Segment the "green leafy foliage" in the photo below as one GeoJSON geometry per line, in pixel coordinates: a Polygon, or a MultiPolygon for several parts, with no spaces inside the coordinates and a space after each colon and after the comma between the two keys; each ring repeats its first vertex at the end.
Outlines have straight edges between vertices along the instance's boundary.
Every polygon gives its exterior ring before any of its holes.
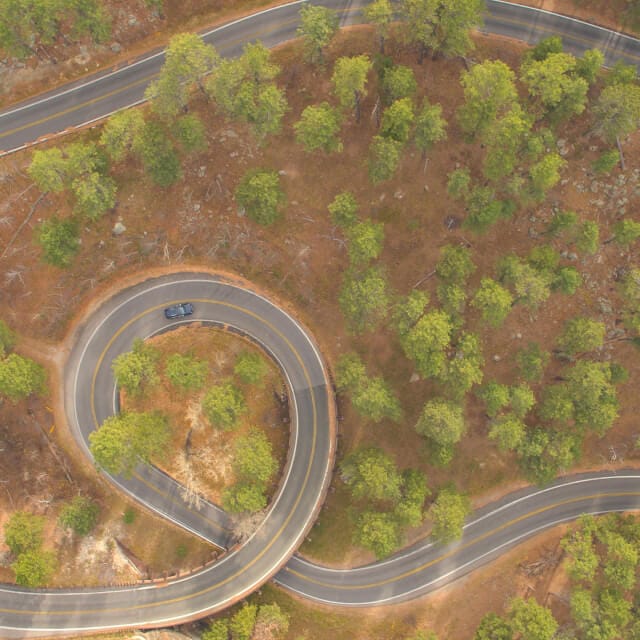
{"type": "Polygon", "coordinates": [[[280,215],[280,207],[285,201],[285,195],[281,188],[278,172],[258,169],[247,171],[236,188],[235,195],[236,200],[241,207],[246,210],[248,216],[257,223],[266,226],[274,223],[280,215]]]}
{"type": "Polygon", "coordinates": [[[46,373],[44,368],[39,364],[28,358],[23,357],[15,353],[11,353],[0,361],[0,395],[15,403],[33,394],[43,395],[46,390],[46,373]]]}
{"type": "Polygon", "coordinates": [[[39,549],[42,544],[45,521],[44,517],[33,514],[23,511],[16,511],[10,517],[4,525],[4,541],[10,549],[13,554],[18,555],[39,549]]]}
{"type": "Polygon", "coordinates": [[[112,368],[117,385],[130,394],[136,395],[142,392],[146,386],[156,385],[158,381],[157,366],[159,355],[158,350],[150,344],[146,344],[141,339],[137,338],[133,341],[132,351],[118,355],[112,363],[112,368]]]}
{"type": "Polygon", "coordinates": [[[300,119],[294,126],[297,142],[303,145],[304,149],[309,153],[319,150],[329,153],[342,150],[342,144],[338,137],[341,126],[341,117],[338,111],[326,102],[316,105],[307,106],[303,111],[300,119]]]}
{"type": "Polygon", "coordinates": [[[303,5],[300,11],[300,26],[296,33],[303,38],[305,53],[307,60],[312,63],[322,63],[324,59],[323,51],[329,44],[338,30],[339,22],[336,12],[325,7],[309,5],[303,5]]]}
{"type": "Polygon", "coordinates": [[[354,195],[350,192],[343,192],[336,195],[333,201],[327,206],[333,223],[344,228],[348,228],[355,224],[357,217],[358,205],[354,195]]]}
{"type": "Polygon", "coordinates": [[[351,332],[360,333],[375,328],[386,316],[389,303],[389,296],[387,280],[383,271],[380,267],[372,266],[362,272],[351,269],[346,273],[339,295],[339,304],[351,332]]]}
{"type": "Polygon", "coordinates": [[[375,554],[376,558],[381,559],[389,555],[399,547],[401,540],[399,524],[391,513],[384,513],[372,511],[366,511],[358,517],[354,539],[355,543],[365,548],[370,550],[375,554]]]}
{"type": "Polygon", "coordinates": [[[421,58],[426,50],[431,50],[435,55],[439,54],[447,56],[463,56],[474,47],[470,35],[470,30],[482,24],[483,3],[479,0],[403,0],[400,6],[400,15],[407,40],[411,43],[419,47],[421,58]]]}
{"type": "Polygon", "coordinates": [[[267,499],[264,491],[264,487],[258,484],[247,482],[240,482],[224,489],[222,497],[222,503],[225,510],[231,513],[255,513],[265,508],[267,504],[267,499]]]}
{"type": "Polygon", "coordinates": [[[44,221],[36,227],[35,237],[42,250],[42,258],[44,262],[62,268],[69,267],[80,248],[78,223],[74,218],[60,219],[54,216],[50,219],[44,221]]]}
{"type": "Polygon", "coordinates": [[[522,445],[526,436],[526,426],[522,420],[514,413],[507,413],[499,417],[492,421],[489,432],[489,438],[496,441],[501,451],[511,451],[518,450],[522,445]]]}
{"type": "Polygon", "coordinates": [[[398,100],[409,98],[413,98],[417,90],[417,82],[413,70],[409,67],[402,65],[393,65],[384,69],[382,77],[382,93],[386,104],[391,104],[398,100]]]}
{"type": "Polygon", "coordinates": [[[437,276],[446,282],[464,285],[469,277],[472,275],[476,268],[472,260],[470,250],[462,245],[445,245],[441,250],[440,258],[436,265],[436,272],[437,276]]]}
{"type": "Polygon", "coordinates": [[[33,549],[20,554],[12,564],[11,567],[15,574],[16,584],[30,588],[34,588],[42,586],[48,582],[55,571],[57,564],[55,555],[51,552],[38,549],[33,549]]]}
{"type": "Polygon", "coordinates": [[[473,333],[462,332],[456,341],[454,349],[448,360],[443,380],[446,385],[450,395],[458,400],[461,400],[474,384],[482,383],[484,361],[479,337],[473,333]]]}
{"type": "Polygon", "coordinates": [[[4,357],[14,346],[16,342],[17,337],[15,333],[7,324],[7,323],[0,319],[0,358],[4,357]]]}
{"type": "Polygon", "coordinates": [[[517,633],[529,640],[552,640],[558,628],[558,623],[554,618],[550,610],[540,605],[532,598],[525,600],[521,598],[517,598],[512,601],[510,608],[510,618],[512,629],[517,633]]]}
{"type": "Polygon", "coordinates": [[[251,639],[256,622],[258,607],[254,604],[244,604],[231,618],[229,625],[229,629],[231,634],[231,640],[249,640],[251,639]]]}
{"type": "Polygon", "coordinates": [[[237,476],[243,480],[253,482],[264,485],[270,480],[277,470],[278,466],[277,462],[273,455],[271,443],[262,430],[251,428],[247,434],[238,438],[234,444],[234,460],[233,467],[237,476]]]}
{"type": "Polygon", "coordinates": [[[368,161],[368,171],[370,180],[374,185],[392,178],[396,171],[399,165],[403,144],[394,139],[381,136],[374,136],[369,148],[368,161]]]}
{"type": "Polygon", "coordinates": [[[383,248],[384,238],[384,227],[383,223],[376,223],[369,220],[364,221],[358,222],[349,227],[346,233],[348,239],[348,243],[347,247],[350,263],[355,266],[360,266],[365,265],[378,257],[383,248]]]}
{"type": "Polygon", "coordinates": [[[463,87],[465,102],[458,110],[457,114],[460,125],[465,133],[471,137],[484,133],[493,123],[512,109],[517,102],[518,96],[515,84],[515,74],[503,61],[493,60],[474,65],[470,70],[462,74],[461,81],[463,87]]]}
{"type": "Polygon", "coordinates": [[[76,179],[72,182],[71,189],[76,199],[75,212],[80,215],[94,221],[98,219],[100,215],[113,208],[116,202],[117,186],[114,180],[110,177],[97,172],[93,172],[76,179]]]}
{"type": "Polygon", "coordinates": [[[189,97],[193,86],[198,85],[204,92],[203,81],[204,77],[212,72],[219,59],[218,54],[212,46],[204,43],[199,35],[192,33],[180,33],[171,38],[165,51],[165,60],[158,77],[146,88],[145,97],[151,101],[152,109],[162,117],[168,119],[174,118],[188,103],[189,97]]]}
{"type": "Polygon", "coordinates": [[[349,489],[354,499],[359,500],[383,501],[396,502],[401,498],[402,477],[392,459],[381,449],[371,447],[357,450],[345,458],[340,465],[341,477],[349,489]]]}
{"type": "Polygon", "coordinates": [[[597,223],[593,221],[585,221],[577,227],[575,241],[577,249],[582,252],[592,255],[598,251],[599,245],[599,228],[597,223]]]}
{"type": "Polygon", "coordinates": [[[205,125],[196,115],[188,114],[178,118],[175,122],[175,130],[176,138],[183,150],[189,153],[203,151],[207,146],[205,125]]]}
{"type": "Polygon", "coordinates": [[[572,356],[582,352],[594,351],[603,345],[606,329],[604,323],[587,318],[581,317],[576,317],[565,322],[563,330],[558,340],[558,346],[562,352],[572,356]]]}
{"type": "Polygon", "coordinates": [[[167,359],[165,365],[165,374],[173,386],[186,390],[198,390],[202,388],[206,380],[208,369],[208,365],[205,360],[201,360],[189,353],[184,355],[177,353],[173,353],[167,359]]]}
{"type": "Polygon", "coordinates": [[[257,616],[253,634],[253,638],[263,638],[266,640],[275,640],[285,637],[289,628],[289,615],[282,611],[276,603],[264,604],[260,605],[257,616]]]}
{"type": "Polygon", "coordinates": [[[394,17],[393,9],[390,0],[374,0],[362,8],[364,19],[368,22],[374,25],[380,42],[380,51],[384,54],[384,46],[389,27],[394,17]]]}
{"type": "Polygon", "coordinates": [[[483,278],[470,304],[480,311],[483,321],[495,328],[501,326],[512,308],[514,300],[512,295],[507,289],[491,278],[483,278]]]}
{"type": "Polygon", "coordinates": [[[530,167],[529,174],[531,189],[531,194],[534,199],[540,201],[545,197],[546,193],[560,181],[560,172],[567,164],[558,153],[548,153],[537,162],[530,167]]]}
{"type": "Polygon", "coordinates": [[[82,536],[87,535],[95,526],[99,513],[99,506],[92,500],[85,496],[77,495],[68,503],[62,509],[59,516],[59,523],[64,528],[72,529],[77,535],[82,536]]]}
{"type": "Polygon", "coordinates": [[[372,64],[368,56],[364,55],[349,57],[341,57],[336,60],[332,77],[333,90],[341,106],[345,110],[349,110],[354,109],[356,113],[356,119],[359,120],[359,108],[361,99],[366,95],[367,76],[372,66],[372,64]]]}
{"type": "Polygon", "coordinates": [[[549,361],[549,353],[541,349],[537,343],[531,342],[526,347],[519,350],[516,354],[516,360],[519,369],[519,373],[525,380],[533,382],[539,381],[542,377],[544,371],[549,361]]]}
{"type": "Polygon", "coordinates": [[[226,381],[212,387],[208,390],[203,399],[202,404],[203,411],[207,418],[214,427],[224,431],[228,431],[235,428],[240,418],[247,410],[246,402],[243,394],[241,390],[230,382],[226,381]]]}
{"type": "Polygon", "coordinates": [[[267,365],[263,357],[257,353],[247,351],[243,351],[238,357],[234,366],[234,372],[243,383],[253,385],[261,386],[263,379],[267,372],[267,365]]]}
{"type": "Polygon", "coordinates": [[[614,224],[613,228],[614,238],[617,243],[624,247],[628,246],[640,238],[640,223],[630,219],[624,219],[614,224]]]}
{"type": "Polygon", "coordinates": [[[596,118],[596,125],[595,130],[597,134],[609,143],[614,143],[617,139],[625,137],[640,127],[640,87],[635,84],[625,84],[617,83],[604,88],[598,98],[593,110],[596,118]]]}
{"type": "Polygon", "coordinates": [[[408,141],[415,118],[412,100],[409,98],[402,98],[396,100],[388,107],[384,111],[382,115],[381,126],[380,132],[383,137],[388,138],[404,145],[408,141]]]}
{"type": "Polygon", "coordinates": [[[426,437],[432,447],[432,455],[434,462],[445,467],[453,459],[455,445],[459,442],[466,430],[462,409],[458,404],[440,399],[431,399],[424,406],[415,428],[418,433],[426,437]]]}
{"type": "Polygon", "coordinates": [[[442,489],[429,509],[428,514],[432,522],[432,528],[431,535],[434,540],[439,543],[444,544],[454,541],[462,536],[464,521],[471,511],[470,499],[465,495],[457,492],[453,489],[442,489]]]}
{"type": "Polygon", "coordinates": [[[123,474],[128,477],[139,462],[148,463],[154,457],[164,455],[170,436],[170,431],[167,418],[159,412],[138,413],[134,412],[125,412],[106,419],[98,429],[89,435],[90,449],[97,465],[112,475],[123,474]]]}
{"type": "Polygon", "coordinates": [[[224,619],[216,619],[209,623],[209,627],[201,635],[202,640],[228,640],[229,636],[229,624],[228,620],[223,618],[224,619]]]}
{"type": "Polygon", "coordinates": [[[493,612],[488,612],[482,619],[473,637],[473,640],[512,640],[513,636],[513,632],[508,621],[493,612]]]}
{"type": "Polygon", "coordinates": [[[130,108],[119,111],[111,116],[107,121],[103,128],[100,139],[101,144],[112,161],[117,162],[122,162],[133,148],[134,141],[139,137],[144,126],[144,116],[141,110],[130,108]]]}
{"type": "Polygon", "coordinates": [[[423,510],[425,500],[430,493],[427,484],[426,477],[420,471],[413,469],[407,469],[403,473],[402,495],[393,512],[395,517],[401,526],[415,527],[422,523],[424,517],[423,510]]]}
{"type": "Polygon", "coordinates": [[[430,104],[425,98],[422,108],[415,119],[414,143],[418,150],[425,154],[432,148],[435,143],[445,140],[447,136],[446,130],[447,126],[447,122],[442,116],[442,107],[438,104],[430,104]]]}
{"type": "Polygon", "coordinates": [[[139,134],[134,141],[133,146],[134,150],[141,158],[145,169],[149,174],[154,183],[161,187],[169,187],[180,179],[182,174],[179,157],[171,140],[164,128],[158,121],[148,121],[144,125],[139,134]]]}

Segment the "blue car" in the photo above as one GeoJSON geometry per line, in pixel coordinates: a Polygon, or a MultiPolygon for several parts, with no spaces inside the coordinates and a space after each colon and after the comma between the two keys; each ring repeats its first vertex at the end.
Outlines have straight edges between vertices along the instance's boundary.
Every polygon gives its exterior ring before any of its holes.
{"type": "Polygon", "coordinates": [[[172,319],[179,318],[193,314],[193,306],[190,302],[186,302],[175,305],[169,307],[164,310],[165,317],[168,319],[172,319]]]}

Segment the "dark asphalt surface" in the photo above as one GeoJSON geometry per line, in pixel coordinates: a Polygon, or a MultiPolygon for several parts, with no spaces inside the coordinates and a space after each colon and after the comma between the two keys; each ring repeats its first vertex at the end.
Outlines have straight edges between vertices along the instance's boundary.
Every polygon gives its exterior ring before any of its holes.
{"type": "MultiPolygon", "coordinates": [[[[0,153],[19,148],[51,135],[100,118],[117,110],[141,102],[145,88],[158,72],[163,62],[162,51],[115,71],[105,71],[85,81],[81,81],[0,112],[0,153]]],[[[567,50],[579,55],[587,49],[596,47],[602,50],[608,66],[619,59],[636,65],[640,65],[640,42],[636,39],[581,21],[536,9],[495,0],[488,0],[484,31],[533,43],[544,37],[554,34],[561,35],[567,50]]],[[[268,46],[274,46],[295,37],[300,1],[260,12],[207,32],[203,36],[206,41],[214,45],[223,56],[234,56],[240,54],[243,43],[259,39],[268,46]]],[[[343,25],[361,21],[360,10],[365,0],[317,0],[311,4],[323,4],[341,12],[343,25]]]]}
{"type": "MultiPolygon", "coordinates": [[[[313,518],[328,479],[333,442],[327,426],[330,397],[321,357],[299,325],[289,316],[259,296],[206,274],[178,274],[142,283],[115,296],[90,317],[79,333],[67,365],[65,402],[71,426],[85,450],[88,433],[115,409],[115,396],[110,364],[116,355],[129,349],[135,336],[147,337],[168,328],[161,309],[177,301],[192,300],[197,310],[192,320],[233,326],[254,338],[279,362],[288,379],[293,413],[291,452],[281,490],[258,532],[242,547],[234,549],[204,571],[163,585],[56,591],[30,591],[10,586],[0,587],[0,634],[8,638],[75,633],[100,629],[162,626],[221,609],[258,587],[285,563],[302,539],[313,518]]],[[[282,586],[318,601],[353,606],[395,602],[438,588],[488,561],[525,538],[585,512],[621,511],[640,508],[640,475],[635,470],[562,479],[548,489],[529,488],[478,511],[466,527],[464,539],[443,549],[423,542],[385,562],[344,571],[321,568],[294,556],[276,576],[282,586]]],[[[137,102],[163,61],[160,54],[116,73],[106,73],[86,85],[73,87],[0,114],[0,148],[7,150],[137,102]]],[[[637,41],[579,21],[491,0],[484,30],[532,42],[551,33],[562,33],[567,49],[578,53],[595,46],[604,50],[608,65],[620,58],[638,65],[640,49],[637,41]]],[[[154,469],[140,469],[131,479],[113,478],[112,482],[159,513],[221,547],[232,543],[225,514],[209,503],[200,511],[187,508],[174,481],[154,469]]],[[[298,2],[220,28],[206,36],[225,55],[237,55],[243,42],[259,38],[270,47],[294,36],[298,2]]],[[[334,0],[322,3],[343,10],[343,24],[358,20],[359,1],[334,0]]]]}

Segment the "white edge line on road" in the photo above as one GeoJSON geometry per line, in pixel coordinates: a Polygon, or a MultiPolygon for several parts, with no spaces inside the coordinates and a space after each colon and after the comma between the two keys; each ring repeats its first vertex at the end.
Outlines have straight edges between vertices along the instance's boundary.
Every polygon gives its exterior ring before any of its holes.
{"type": "MultiPolygon", "coordinates": [[[[138,60],[130,64],[125,65],[96,78],[91,79],[86,82],[60,92],[15,108],[6,112],[0,113],[0,119],[31,108],[36,106],[61,97],[110,78],[115,75],[121,73],[125,70],[132,69],[165,54],[166,48],[162,50],[138,60]]],[[[294,0],[294,1],[268,8],[242,17],[224,24],[198,35],[203,39],[225,29],[229,28],[247,20],[250,20],[273,11],[282,10],[294,5],[306,2],[308,0],[294,0]]]]}

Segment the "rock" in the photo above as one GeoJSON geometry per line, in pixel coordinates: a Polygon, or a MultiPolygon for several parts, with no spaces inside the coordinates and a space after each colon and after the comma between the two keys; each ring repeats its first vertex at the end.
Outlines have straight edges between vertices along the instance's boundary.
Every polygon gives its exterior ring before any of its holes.
{"type": "Polygon", "coordinates": [[[529,227],[528,232],[528,236],[533,239],[535,239],[539,237],[539,233],[532,227],[529,227]]]}
{"type": "Polygon", "coordinates": [[[424,192],[429,192],[429,187],[428,185],[424,185],[424,192]]]}
{"type": "Polygon", "coordinates": [[[493,355],[493,360],[494,362],[498,362],[502,359],[501,358],[500,356],[496,354],[497,355],[493,355]]]}
{"type": "Polygon", "coordinates": [[[590,190],[593,193],[598,193],[600,187],[600,183],[596,180],[591,181],[590,190]]]}
{"type": "Polygon", "coordinates": [[[405,197],[405,193],[400,189],[395,192],[393,197],[396,199],[402,199],[405,197]]]}
{"type": "Polygon", "coordinates": [[[572,252],[570,252],[569,254],[568,252],[567,258],[571,261],[576,261],[578,258],[577,254],[572,252]]]}
{"type": "Polygon", "coordinates": [[[287,174],[288,173],[284,170],[279,170],[278,173],[279,176],[286,176],[287,174]]]}
{"type": "Polygon", "coordinates": [[[613,328],[607,332],[607,339],[613,339],[620,338],[626,336],[626,333],[624,329],[620,328],[613,328]]]}
{"type": "Polygon", "coordinates": [[[589,147],[589,151],[593,152],[598,150],[598,147],[596,145],[592,145],[590,146],[589,147]]]}
{"type": "Polygon", "coordinates": [[[128,22],[129,26],[134,26],[138,24],[138,20],[135,15],[130,15],[128,19],[128,22]]]}
{"type": "Polygon", "coordinates": [[[195,203],[193,206],[193,211],[195,212],[199,212],[201,208],[201,205],[199,203],[195,203]]]}
{"type": "Polygon", "coordinates": [[[522,339],[522,334],[518,332],[518,333],[515,334],[516,339],[522,339]]]}
{"type": "Polygon", "coordinates": [[[117,42],[115,42],[110,45],[110,48],[112,52],[117,54],[121,52],[122,48],[122,46],[117,42]]]}
{"type": "Polygon", "coordinates": [[[416,373],[415,372],[411,375],[409,383],[413,383],[417,382],[420,380],[420,376],[416,373]]]}
{"type": "Polygon", "coordinates": [[[199,177],[203,177],[206,175],[206,171],[207,167],[205,166],[200,166],[198,170],[198,175],[199,177]]]}
{"type": "Polygon", "coordinates": [[[601,297],[598,300],[598,306],[601,313],[605,314],[609,314],[613,313],[613,309],[611,303],[607,298],[601,297]]]}
{"type": "Polygon", "coordinates": [[[123,234],[126,230],[126,228],[124,224],[120,221],[119,221],[117,222],[116,222],[112,230],[112,234],[115,236],[119,236],[123,234]]]}
{"type": "Polygon", "coordinates": [[[565,178],[561,180],[560,184],[563,186],[567,185],[568,184],[570,180],[567,178],[565,178]]]}
{"type": "Polygon", "coordinates": [[[222,131],[220,135],[225,137],[234,138],[238,138],[239,136],[235,131],[231,129],[227,129],[227,130],[222,131]]]}
{"type": "Polygon", "coordinates": [[[106,244],[104,240],[100,240],[98,244],[98,248],[101,249],[103,249],[104,248],[106,244]]]}

